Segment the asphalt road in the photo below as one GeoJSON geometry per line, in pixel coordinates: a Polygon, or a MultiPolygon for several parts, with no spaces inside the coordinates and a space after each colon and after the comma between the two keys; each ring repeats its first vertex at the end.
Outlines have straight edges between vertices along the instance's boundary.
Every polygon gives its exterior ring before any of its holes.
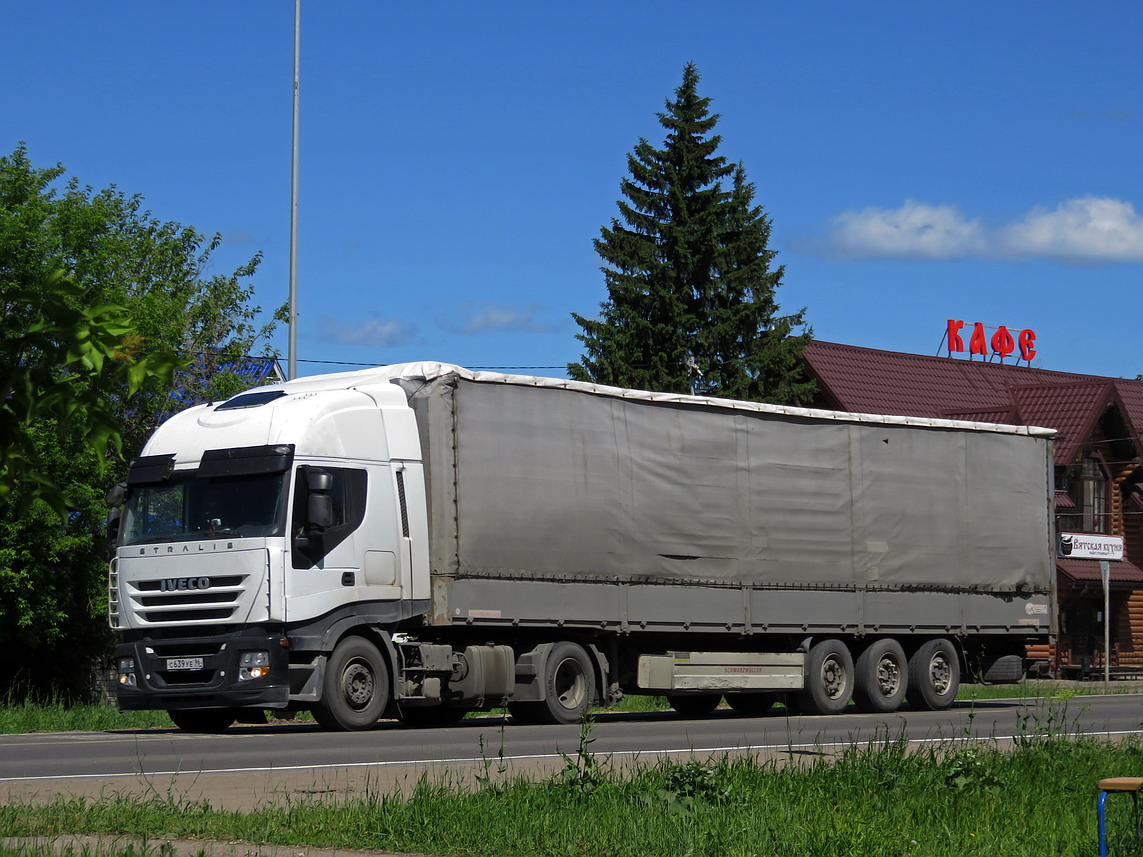
{"type": "MultiPolygon", "coordinates": [[[[174,730],[44,733],[0,736],[0,794],[10,801],[49,800],[61,794],[88,796],[149,795],[181,801],[207,801],[217,807],[244,810],[269,801],[299,800],[332,795],[341,797],[411,788],[422,776],[448,781],[470,781],[476,776],[543,775],[567,764],[562,754],[575,757],[581,738],[579,726],[521,726],[499,718],[483,718],[444,728],[414,730],[386,720],[364,733],[327,733],[312,725],[237,726],[218,736],[193,735],[174,730]]],[[[1065,703],[1037,700],[997,700],[958,704],[946,712],[901,711],[891,715],[846,714],[833,717],[785,716],[782,708],[757,718],[720,711],[702,719],[686,719],[673,714],[601,714],[590,731],[590,752],[616,766],[665,758],[699,758],[744,753],[787,761],[808,761],[838,753],[847,746],[903,736],[915,744],[969,737],[1006,743],[1016,735],[1047,731],[1120,736],[1143,733],[1143,695],[1076,696],[1065,703]]]]}

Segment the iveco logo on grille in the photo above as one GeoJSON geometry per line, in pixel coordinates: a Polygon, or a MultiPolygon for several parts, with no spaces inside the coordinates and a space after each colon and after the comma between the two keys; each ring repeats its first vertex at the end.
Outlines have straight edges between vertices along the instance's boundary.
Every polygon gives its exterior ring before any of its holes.
{"type": "Polygon", "coordinates": [[[209,589],[211,584],[209,577],[191,577],[189,578],[178,578],[162,579],[160,583],[160,591],[171,591],[202,590],[209,589]]]}

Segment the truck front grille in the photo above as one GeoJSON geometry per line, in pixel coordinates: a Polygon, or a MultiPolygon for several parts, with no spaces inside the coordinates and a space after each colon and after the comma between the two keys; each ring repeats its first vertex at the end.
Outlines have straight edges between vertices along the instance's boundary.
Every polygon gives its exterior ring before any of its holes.
{"type": "Polygon", "coordinates": [[[152,624],[174,624],[205,620],[218,621],[232,619],[238,611],[247,575],[227,575],[225,576],[142,580],[131,584],[129,595],[135,612],[146,622],[152,624]]]}

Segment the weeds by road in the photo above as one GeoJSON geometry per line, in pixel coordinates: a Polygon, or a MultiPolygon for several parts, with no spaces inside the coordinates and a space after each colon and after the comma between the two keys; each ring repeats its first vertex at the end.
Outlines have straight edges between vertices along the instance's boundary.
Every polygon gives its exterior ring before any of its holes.
{"type": "MultiPolygon", "coordinates": [[[[917,751],[893,735],[846,751],[840,758],[788,765],[745,757],[663,762],[619,770],[591,752],[590,726],[584,726],[578,753],[566,756],[563,770],[541,782],[487,777],[474,789],[444,780],[423,779],[410,796],[377,793],[339,803],[289,801],[246,814],[219,811],[169,795],[149,800],[62,800],[50,806],[12,805],[0,808],[0,836],[58,836],[74,833],[105,833],[150,840],[169,837],[453,855],[661,857],[746,857],[750,855],[933,857],[1095,854],[1095,783],[1102,777],[1143,771],[1143,744],[1137,738],[1114,744],[1043,729],[1030,732],[1010,750],[956,738],[917,751]]],[[[1120,845],[1134,847],[1129,801],[1111,802],[1110,829],[1127,834],[1120,845]]]]}

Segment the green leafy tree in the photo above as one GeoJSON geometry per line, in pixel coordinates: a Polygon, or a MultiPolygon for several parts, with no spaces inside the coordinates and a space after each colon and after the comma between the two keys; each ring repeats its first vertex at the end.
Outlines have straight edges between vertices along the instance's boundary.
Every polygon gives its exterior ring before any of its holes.
{"type": "Polygon", "coordinates": [[[675,97],[657,117],[667,133],[662,149],[642,138],[628,157],[629,176],[622,181],[618,215],[593,243],[602,260],[608,295],[596,320],[573,314],[585,352],[580,362],[568,366],[572,379],[625,387],[797,404],[811,399],[814,385],[802,374],[801,353],[811,334],[804,321],[804,310],[781,316],[776,296],[785,268],[773,265],[776,252],[768,248],[772,222],[755,200],[755,186],[747,180],[744,168],[717,154],[722,138],[713,132],[720,116],[709,112],[710,99],[698,95],[699,72],[689,63],[675,97]]]}
{"type": "Polygon", "coordinates": [[[245,385],[225,366],[261,347],[264,353],[277,318],[262,326],[249,281],[259,262],[258,256],[228,275],[210,272],[219,237],[207,238],[190,227],[158,220],[143,209],[141,196],[127,196],[113,187],[98,192],[64,176],[64,167],[35,168],[23,146],[0,159],[0,337],[4,359],[0,387],[5,399],[0,424],[5,451],[0,458],[0,612],[0,691],[79,697],[91,691],[91,666],[104,657],[109,639],[105,621],[107,545],[104,496],[161,418],[195,400],[222,398],[245,385]],[[192,370],[176,371],[170,356],[177,353],[192,370]]]}
{"type": "Polygon", "coordinates": [[[169,389],[179,361],[170,351],[139,356],[137,336],[123,309],[112,304],[80,309],[72,303],[85,297],[82,290],[55,272],[37,290],[5,294],[3,305],[4,319],[18,319],[24,326],[17,330],[6,324],[0,346],[0,509],[22,488],[24,501],[43,500],[58,514],[65,514],[70,503],[39,462],[39,429],[50,422],[58,435],[70,435],[91,449],[93,470],[102,475],[107,469],[108,447],[122,454],[120,420],[114,403],[105,396],[109,384],[121,383],[129,401],[146,385],[169,389]]]}

